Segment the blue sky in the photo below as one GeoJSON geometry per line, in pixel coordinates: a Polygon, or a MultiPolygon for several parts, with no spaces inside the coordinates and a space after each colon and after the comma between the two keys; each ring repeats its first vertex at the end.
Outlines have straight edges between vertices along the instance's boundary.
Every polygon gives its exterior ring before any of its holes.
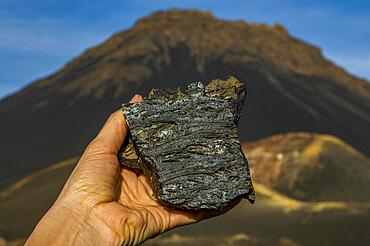
{"type": "Polygon", "coordinates": [[[274,24],[276,22],[283,24],[293,36],[321,47],[325,56],[357,76],[370,80],[370,1],[326,0],[297,1],[287,0],[272,1],[258,0],[254,1],[242,0],[107,0],[103,1],[89,0],[0,0],[0,98],[21,88],[34,80],[54,72],[62,67],[64,63],[77,56],[86,48],[98,44],[108,38],[114,33],[130,27],[137,19],[154,11],[176,7],[181,8],[194,8],[211,11],[217,17],[229,20],[242,19],[251,22],[274,24]]]}

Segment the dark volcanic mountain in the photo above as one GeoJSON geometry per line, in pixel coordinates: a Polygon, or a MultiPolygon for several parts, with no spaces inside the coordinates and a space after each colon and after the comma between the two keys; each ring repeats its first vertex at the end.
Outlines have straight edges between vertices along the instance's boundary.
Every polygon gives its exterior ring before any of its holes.
{"type": "Polygon", "coordinates": [[[273,26],[250,24],[240,21],[229,22],[216,19],[210,14],[197,11],[170,10],[165,12],[159,12],[140,20],[130,29],[117,34],[99,46],[89,49],[80,56],[67,64],[63,69],[43,79],[36,81],[24,89],[0,102],[0,187],[5,185],[48,164],[80,153],[84,147],[97,131],[110,112],[117,109],[135,93],[147,94],[150,88],[156,88],[184,86],[193,81],[209,81],[215,78],[226,78],[230,74],[247,83],[248,93],[246,106],[240,125],[241,140],[253,140],[267,135],[292,131],[305,131],[327,133],[337,136],[368,155],[370,154],[370,85],[366,81],[355,78],[322,57],[319,49],[294,38],[280,25],[273,26]]]}

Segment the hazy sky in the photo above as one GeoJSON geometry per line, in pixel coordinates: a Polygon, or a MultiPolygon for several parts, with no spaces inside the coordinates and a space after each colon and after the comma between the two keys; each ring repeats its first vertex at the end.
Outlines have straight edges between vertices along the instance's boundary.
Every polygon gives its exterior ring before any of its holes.
{"type": "Polygon", "coordinates": [[[154,11],[176,7],[181,8],[194,8],[211,11],[217,17],[230,20],[243,19],[249,22],[265,22],[269,24],[282,23],[292,35],[322,48],[324,55],[356,75],[370,80],[370,1],[314,0],[301,1],[279,0],[264,1],[232,0],[108,0],[102,1],[88,0],[0,0],[0,97],[15,91],[36,79],[54,72],[61,68],[63,64],[81,53],[84,49],[102,42],[116,32],[130,27],[137,19],[154,11]]]}

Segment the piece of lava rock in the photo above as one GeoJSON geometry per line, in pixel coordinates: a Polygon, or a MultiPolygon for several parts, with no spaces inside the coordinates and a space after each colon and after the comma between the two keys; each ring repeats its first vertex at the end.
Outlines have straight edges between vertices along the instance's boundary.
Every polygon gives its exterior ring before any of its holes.
{"type": "Polygon", "coordinates": [[[142,169],[151,179],[153,190],[157,198],[171,207],[190,210],[211,209],[219,210],[225,208],[238,198],[246,198],[253,203],[255,198],[247,160],[242,151],[238,137],[237,127],[242,106],[245,100],[246,94],[245,86],[235,78],[229,77],[227,81],[219,80],[214,80],[205,87],[201,82],[191,83],[184,93],[179,90],[162,90],[154,89],[150,92],[149,97],[138,103],[128,103],[123,105],[123,110],[130,132],[130,136],[127,142],[123,145],[119,155],[120,162],[129,167],[142,169]]]}

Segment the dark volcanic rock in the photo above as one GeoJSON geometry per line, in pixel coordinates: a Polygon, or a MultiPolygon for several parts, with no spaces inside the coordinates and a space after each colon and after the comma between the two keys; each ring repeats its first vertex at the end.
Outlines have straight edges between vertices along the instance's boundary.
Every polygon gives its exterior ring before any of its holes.
{"type": "Polygon", "coordinates": [[[227,81],[215,80],[205,87],[201,82],[191,83],[184,93],[179,90],[159,90],[153,89],[147,99],[140,103],[129,103],[123,105],[123,110],[130,129],[130,139],[128,144],[120,155],[121,162],[128,166],[143,169],[146,174],[151,177],[154,192],[157,198],[173,207],[184,209],[221,209],[229,205],[235,199],[241,196],[254,202],[254,192],[251,181],[247,161],[242,151],[238,137],[237,129],[241,108],[244,102],[246,93],[244,85],[235,78],[231,77],[227,81]]]}

